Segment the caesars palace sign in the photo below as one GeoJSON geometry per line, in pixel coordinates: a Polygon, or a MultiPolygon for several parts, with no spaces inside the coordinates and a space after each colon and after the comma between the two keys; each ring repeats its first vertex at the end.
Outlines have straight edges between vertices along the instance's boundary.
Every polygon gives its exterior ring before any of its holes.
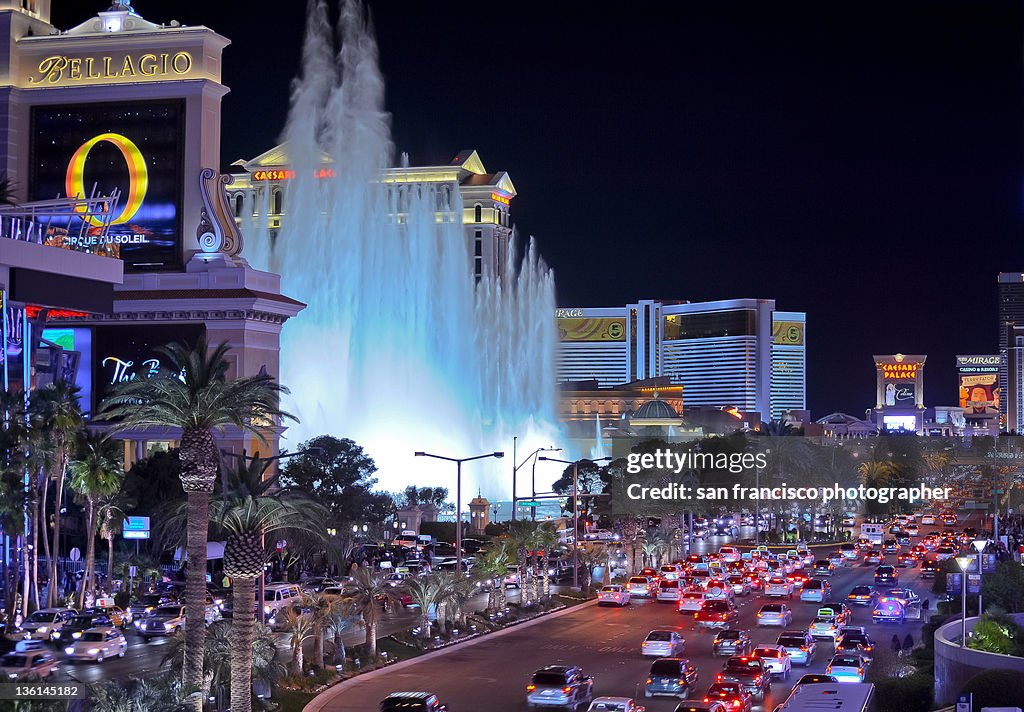
{"type": "Polygon", "coordinates": [[[144,53],[115,56],[101,56],[75,57],[64,55],[54,55],[43,58],[35,69],[35,76],[29,76],[27,82],[29,86],[62,86],[108,82],[114,80],[130,80],[141,81],[171,78],[183,78],[191,73],[194,65],[192,53],[184,51],[170,53],[144,53]]]}

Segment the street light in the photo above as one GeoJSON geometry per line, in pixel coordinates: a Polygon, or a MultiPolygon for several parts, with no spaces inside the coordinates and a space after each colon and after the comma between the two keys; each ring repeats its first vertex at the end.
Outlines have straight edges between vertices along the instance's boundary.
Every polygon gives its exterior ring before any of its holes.
{"type": "MultiPolygon", "coordinates": [[[[578,491],[578,465],[581,460],[569,461],[541,456],[538,460],[558,462],[571,465],[573,466],[573,502],[574,506],[573,517],[573,590],[580,590],[578,573],[579,563],[579,543],[578,538],[579,534],[578,523],[579,504],[578,491]]],[[[612,461],[612,457],[603,457],[590,460],[593,462],[612,461]]]]}
{"type": "Polygon", "coordinates": [[[461,520],[461,463],[491,457],[500,459],[504,457],[504,451],[499,451],[466,458],[455,458],[417,451],[413,453],[417,457],[428,457],[457,463],[457,479],[455,508],[456,530],[456,572],[461,575],[462,571],[462,543],[461,520]]]}
{"type": "Polygon", "coordinates": [[[967,581],[967,570],[970,565],[972,558],[971,556],[959,556],[955,559],[962,572],[962,629],[961,648],[966,647],[967,634],[966,613],[967,581]]]}
{"type": "Polygon", "coordinates": [[[983,570],[983,566],[982,555],[988,544],[988,540],[980,538],[973,541],[972,544],[978,555],[977,561],[978,561],[979,588],[978,615],[980,616],[982,612],[982,594],[980,588],[983,570]]]}
{"type": "MultiPolygon", "coordinates": [[[[534,498],[536,497],[535,476],[535,472],[536,456],[541,452],[561,452],[562,448],[550,447],[540,447],[525,457],[523,461],[517,466],[513,461],[512,504],[512,510],[511,519],[515,521],[516,505],[517,500],[516,491],[516,477],[518,470],[532,460],[534,465],[531,494],[534,498]]],[[[536,513],[534,507],[534,517],[536,513]]]]}

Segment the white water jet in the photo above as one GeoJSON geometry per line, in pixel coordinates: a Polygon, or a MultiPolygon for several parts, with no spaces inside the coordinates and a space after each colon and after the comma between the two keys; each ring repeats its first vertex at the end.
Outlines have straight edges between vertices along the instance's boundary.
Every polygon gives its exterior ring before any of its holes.
{"type": "Polygon", "coordinates": [[[410,484],[455,487],[455,464],[412,456],[420,450],[459,459],[497,450],[507,451],[507,460],[484,460],[463,465],[463,504],[479,490],[492,499],[510,497],[512,436],[529,449],[559,441],[553,369],[557,339],[553,277],[530,240],[521,259],[512,244],[499,275],[487,270],[476,282],[462,220],[463,208],[457,184],[397,182],[384,178],[393,160],[389,115],[384,110],[384,83],[378,65],[376,43],[356,2],[343,3],[336,39],[323,1],[311,5],[303,54],[302,76],[294,84],[289,119],[283,136],[295,177],[287,184],[285,223],[276,239],[262,225],[254,225],[245,253],[255,266],[281,273],[283,292],[309,305],[282,332],[281,382],[292,390],[284,406],[302,421],[289,426],[285,446],[295,450],[300,441],[321,434],[352,438],[377,461],[380,488],[397,492],[410,484]],[[328,163],[337,175],[327,180],[314,177],[328,163]]]}

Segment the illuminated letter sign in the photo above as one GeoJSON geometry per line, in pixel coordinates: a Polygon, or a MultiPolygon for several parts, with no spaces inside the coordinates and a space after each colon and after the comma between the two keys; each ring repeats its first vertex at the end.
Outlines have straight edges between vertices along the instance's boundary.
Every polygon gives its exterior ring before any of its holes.
{"type": "Polygon", "coordinates": [[[914,363],[898,363],[894,364],[881,364],[884,380],[897,380],[901,381],[912,380],[917,377],[918,368],[918,364],[914,363]]]}
{"type": "MultiPolygon", "coordinates": [[[[70,197],[85,197],[84,180],[84,170],[86,161],[91,150],[99,142],[109,142],[120,150],[128,166],[129,188],[124,207],[120,214],[112,220],[111,225],[127,223],[138,211],[142,204],[148,188],[148,173],[145,160],[137,146],[125,136],[114,133],[105,133],[94,137],[81,145],[73,155],[69,163],[66,176],[66,194],[70,197]]],[[[102,224],[96,217],[86,216],[85,220],[95,227],[102,224]]],[[[77,210],[84,212],[87,206],[80,206],[77,210]]]]}
{"type": "Polygon", "coordinates": [[[74,57],[55,55],[43,58],[37,66],[37,76],[27,77],[28,86],[108,83],[113,80],[137,80],[142,77],[158,80],[183,77],[191,74],[194,64],[192,53],[181,51],[173,54],[165,53],[159,55],[150,53],[136,55],[126,54],[118,56],[74,57]]]}

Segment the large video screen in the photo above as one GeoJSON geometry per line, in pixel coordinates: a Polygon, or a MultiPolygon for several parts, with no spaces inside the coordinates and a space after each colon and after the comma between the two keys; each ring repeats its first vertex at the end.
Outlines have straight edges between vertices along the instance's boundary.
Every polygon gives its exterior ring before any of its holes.
{"type": "Polygon", "coordinates": [[[48,200],[65,196],[109,195],[121,191],[107,235],[101,237],[98,219],[90,215],[62,219],[69,235],[66,239],[77,240],[85,227],[81,241],[86,245],[112,244],[129,270],[162,270],[181,266],[181,234],[182,155],[184,110],[181,101],[163,101],[33,107],[31,118],[29,193],[31,200],[48,200]]]}

